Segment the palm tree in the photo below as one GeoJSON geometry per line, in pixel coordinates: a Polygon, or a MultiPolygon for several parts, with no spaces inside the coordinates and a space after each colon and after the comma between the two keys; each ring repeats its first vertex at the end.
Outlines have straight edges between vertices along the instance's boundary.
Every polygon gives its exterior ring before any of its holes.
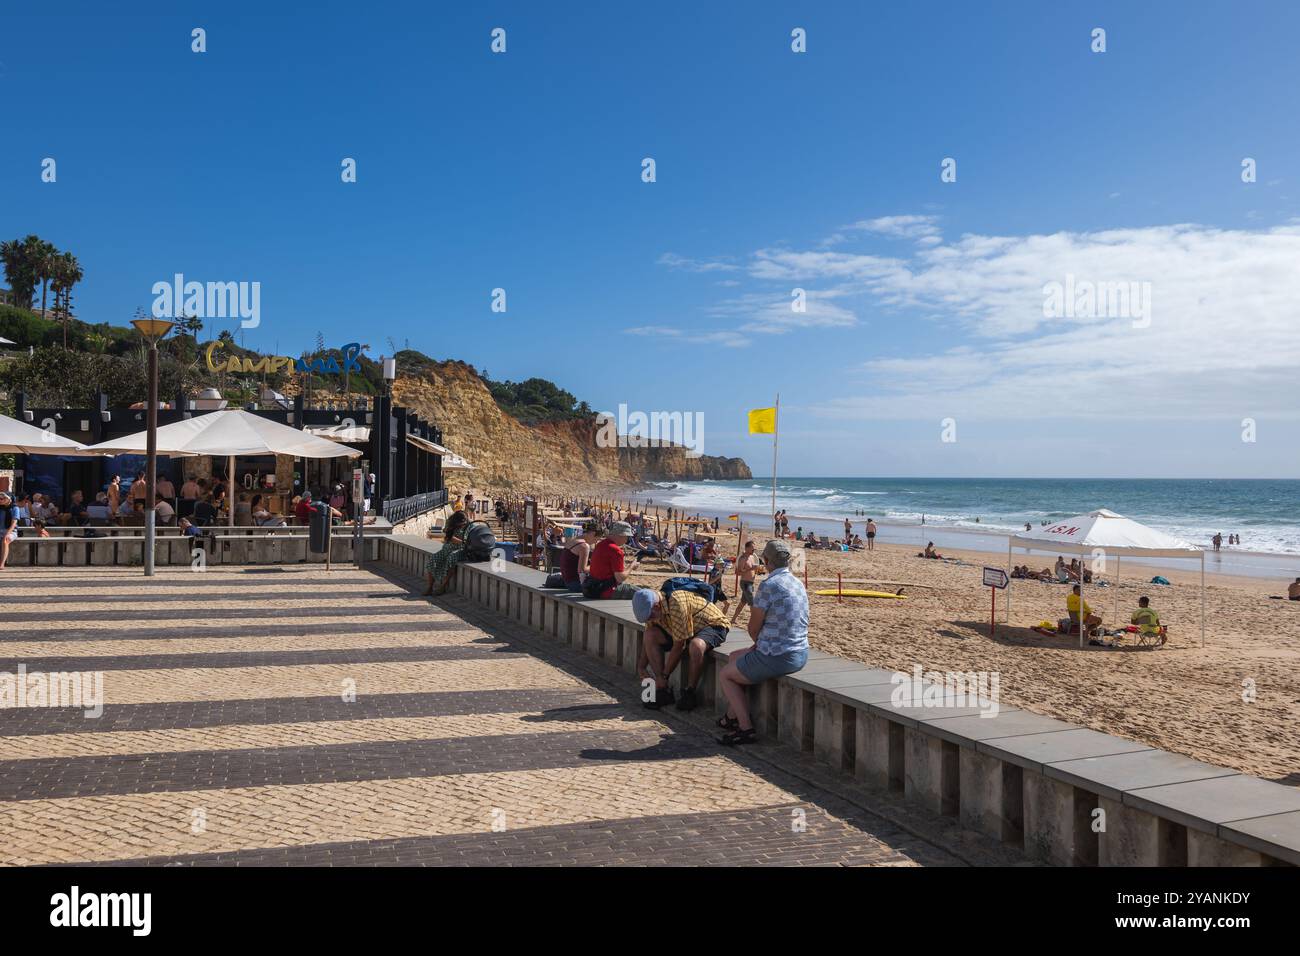
{"type": "Polygon", "coordinates": [[[25,239],[18,239],[0,243],[0,256],[13,298],[14,304],[25,309],[31,309],[37,279],[34,258],[35,244],[41,241],[38,237],[29,236],[25,239]]]}
{"type": "Polygon", "coordinates": [[[51,280],[54,276],[59,258],[59,252],[53,244],[34,236],[29,236],[27,242],[32,248],[30,253],[35,273],[35,277],[42,285],[42,296],[41,315],[43,319],[47,317],[46,311],[48,290],[51,280]]]}
{"type": "Polygon", "coordinates": [[[56,257],[51,282],[56,294],[56,312],[60,312],[62,316],[64,350],[68,347],[68,330],[70,319],[71,289],[84,278],[84,273],[75,255],[69,252],[64,252],[56,257]]]}
{"type": "Polygon", "coordinates": [[[184,339],[185,334],[192,337],[194,346],[194,361],[197,362],[199,354],[199,334],[205,325],[203,319],[184,312],[175,322],[178,333],[174,340],[178,343],[177,347],[180,351],[182,361],[190,361],[187,356],[187,344],[184,339]]]}

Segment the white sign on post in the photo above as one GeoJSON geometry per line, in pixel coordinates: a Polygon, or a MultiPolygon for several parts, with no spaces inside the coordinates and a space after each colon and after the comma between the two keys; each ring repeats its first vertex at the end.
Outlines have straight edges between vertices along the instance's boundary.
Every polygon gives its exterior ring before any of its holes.
{"type": "Polygon", "coordinates": [[[1004,590],[1007,586],[1009,579],[1004,569],[987,566],[983,568],[983,585],[1004,590]]]}
{"type": "Polygon", "coordinates": [[[352,475],[352,499],[354,504],[361,505],[364,501],[364,479],[363,470],[359,468],[354,468],[352,475]]]}

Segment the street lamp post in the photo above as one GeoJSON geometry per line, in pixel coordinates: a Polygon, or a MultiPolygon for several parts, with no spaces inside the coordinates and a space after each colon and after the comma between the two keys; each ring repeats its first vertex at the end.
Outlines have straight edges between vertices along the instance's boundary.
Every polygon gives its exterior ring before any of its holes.
{"type": "Polygon", "coordinates": [[[163,319],[139,318],[131,321],[148,343],[147,449],[144,560],[144,575],[154,576],[156,529],[156,474],[158,411],[158,341],[172,329],[174,323],[163,319]]]}

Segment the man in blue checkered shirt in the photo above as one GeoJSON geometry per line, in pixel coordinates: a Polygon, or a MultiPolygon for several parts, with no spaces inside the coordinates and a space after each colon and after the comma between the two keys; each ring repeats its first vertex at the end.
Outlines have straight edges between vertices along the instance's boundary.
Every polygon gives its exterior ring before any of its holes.
{"type": "Polygon", "coordinates": [[[763,557],[768,573],[758,591],[748,623],[748,632],[756,644],[751,648],[735,652],[720,674],[721,687],[729,704],[727,713],[718,723],[729,732],[719,741],[729,746],[755,742],[755,732],[748,712],[746,687],[799,671],[807,662],[809,605],[806,589],[789,568],[791,553],[789,543],[780,539],[772,539],[764,548],[763,557]]]}

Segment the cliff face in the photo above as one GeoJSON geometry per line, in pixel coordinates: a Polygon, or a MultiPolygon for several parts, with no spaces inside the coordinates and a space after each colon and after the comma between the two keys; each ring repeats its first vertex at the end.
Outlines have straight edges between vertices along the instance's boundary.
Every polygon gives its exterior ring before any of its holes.
{"type": "Polygon", "coordinates": [[[616,483],[665,480],[748,479],[752,474],[742,459],[705,456],[690,458],[682,447],[626,448],[597,446],[595,423],[579,421],[548,422],[533,426],[525,425],[501,410],[481,380],[463,363],[451,361],[431,364],[418,375],[400,376],[394,383],[394,400],[442,428],[445,444],[477,468],[464,483],[480,486],[508,486],[527,489],[545,484],[616,483]]]}

